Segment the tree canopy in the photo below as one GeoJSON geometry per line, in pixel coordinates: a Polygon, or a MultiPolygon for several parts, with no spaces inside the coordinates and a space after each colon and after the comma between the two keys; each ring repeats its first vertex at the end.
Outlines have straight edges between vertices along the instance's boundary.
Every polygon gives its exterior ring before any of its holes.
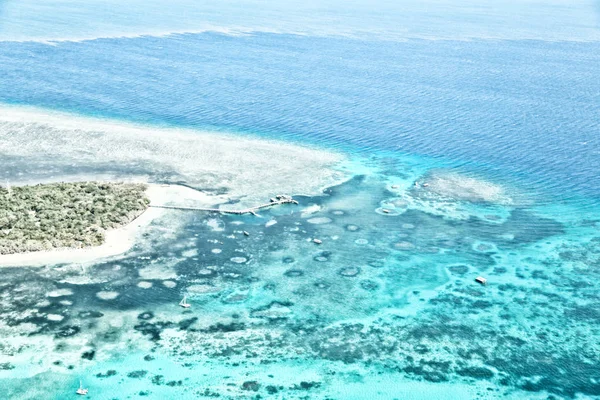
{"type": "Polygon", "coordinates": [[[77,248],[100,245],[105,241],[104,231],[129,223],[143,212],[149,205],[149,200],[145,195],[146,185],[126,183],[76,182],[70,183],[39,184],[30,186],[0,187],[0,254],[8,254],[24,252],[46,250],[54,248],[77,248]]]}

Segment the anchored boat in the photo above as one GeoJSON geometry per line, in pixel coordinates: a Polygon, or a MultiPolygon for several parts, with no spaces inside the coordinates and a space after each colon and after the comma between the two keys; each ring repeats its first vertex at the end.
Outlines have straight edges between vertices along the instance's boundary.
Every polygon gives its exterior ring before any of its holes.
{"type": "Polygon", "coordinates": [[[190,308],[191,306],[191,304],[187,303],[185,294],[184,296],[180,303],[179,304],[181,307],[186,308],[190,308]]]}
{"type": "Polygon", "coordinates": [[[79,387],[76,392],[79,395],[86,395],[88,394],[88,390],[87,388],[83,388],[81,380],[80,380],[79,384],[80,383],[79,387]]]}

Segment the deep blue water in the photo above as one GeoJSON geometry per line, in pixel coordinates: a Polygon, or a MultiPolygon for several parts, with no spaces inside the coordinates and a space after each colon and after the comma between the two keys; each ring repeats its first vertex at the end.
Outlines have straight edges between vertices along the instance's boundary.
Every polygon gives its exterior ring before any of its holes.
{"type": "MultiPolygon", "coordinates": [[[[600,39],[596,3],[570,5],[559,1],[486,4],[441,1],[320,4],[226,2],[197,5],[182,1],[118,4],[0,2],[0,104],[0,120],[28,106],[109,120],[116,124],[134,122],[149,130],[159,127],[212,131],[312,145],[342,153],[352,161],[351,179],[313,196],[298,196],[299,206],[262,211],[260,218],[170,213],[145,230],[135,247],[124,256],[91,264],[2,269],[0,284],[0,385],[11,399],[70,398],[81,378],[93,398],[250,398],[391,399],[600,398],[600,287],[600,185],[600,39]],[[193,308],[184,312],[175,305],[187,293],[193,308]],[[489,278],[486,287],[473,282],[478,275],[489,278]]],[[[135,147],[122,164],[99,160],[86,164],[90,152],[84,140],[73,147],[71,131],[0,122],[0,137],[23,148],[0,151],[0,177],[12,180],[100,174],[117,170],[162,181],[188,182],[167,162],[180,154],[135,162],[135,147]],[[50,143],[67,147],[65,160],[25,151],[46,134],[50,143]]],[[[178,148],[140,142],[140,149],[167,152],[178,148]]],[[[167,128],[162,144],[180,138],[167,128]]],[[[89,129],[79,118],[70,129],[89,129]]],[[[78,138],[104,138],[102,131],[78,138]]]]}
{"type": "Polygon", "coordinates": [[[3,78],[0,82],[0,102],[31,105],[154,124],[257,133],[288,140],[307,141],[364,153],[380,150],[399,151],[493,166],[507,173],[569,196],[574,190],[597,198],[600,190],[594,182],[599,164],[600,137],[597,116],[600,110],[600,81],[597,77],[600,60],[600,46],[596,43],[557,43],[538,41],[472,41],[468,42],[411,40],[406,42],[372,41],[273,34],[256,34],[240,37],[208,33],[156,38],[108,39],[52,45],[33,43],[0,43],[0,62],[3,78]]]}

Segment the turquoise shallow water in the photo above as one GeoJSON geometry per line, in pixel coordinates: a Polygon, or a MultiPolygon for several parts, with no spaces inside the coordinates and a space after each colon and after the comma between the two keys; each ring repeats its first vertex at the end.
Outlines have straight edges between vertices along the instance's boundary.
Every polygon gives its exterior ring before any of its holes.
{"type": "Polygon", "coordinates": [[[203,397],[248,398],[258,395],[275,398],[504,398],[591,397],[597,395],[597,327],[595,309],[598,252],[597,221],[572,217],[578,212],[569,206],[543,207],[448,200],[411,186],[420,168],[387,159],[370,162],[370,167],[385,164],[385,171],[361,175],[316,197],[298,197],[300,204],[261,213],[261,217],[187,216],[172,236],[170,222],[157,221],[127,258],[86,267],[84,276],[79,268],[5,269],[3,320],[17,332],[34,336],[4,338],[3,384],[11,398],[33,398],[49,391],[55,399],[68,397],[82,378],[95,398],[194,398],[203,397]],[[193,309],[184,311],[175,305],[186,292],[193,309]],[[98,299],[98,292],[117,292],[114,300],[98,299]],[[481,274],[490,281],[484,288],[472,280],[481,274]],[[47,314],[64,316],[61,322],[48,321],[47,314]],[[153,283],[151,288],[138,287],[140,281],[153,283]],[[323,239],[321,246],[310,241],[313,236],[323,239]]]}
{"type": "MultiPolygon", "coordinates": [[[[559,2],[526,2],[520,9],[500,2],[496,8],[432,2],[433,14],[416,5],[381,4],[379,9],[356,2],[345,13],[312,5],[292,10],[287,4],[243,14],[246,8],[227,4],[190,11],[190,18],[179,21],[159,2],[149,3],[146,15],[125,28],[119,20],[135,11],[101,7],[93,2],[75,13],[66,1],[52,15],[28,3],[2,2],[0,7],[0,102],[18,106],[32,106],[159,127],[202,129],[315,145],[345,153],[350,159],[343,171],[351,178],[317,196],[296,196],[300,204],[263,211],[260,218],[169,213],[147,229],[139,242],[124,258],[95,264],[3,269],[0,287],[0,384],[7,399],[72,398],[81,378],[93,399],[162,398],[482,399],[505,398],[600,398],[600,290],[600,254],[598,170],[599,38],[593,3],[568,7],[559,2]],[[185,292],[193,306],[189,311],[175,306],[185,292]],[[479,274],[488,278],[486,287],[473,282],[479,274]],[[200,15],[219,30],[208,33],[200,15]],[[91,22],[75,27],[70,21],[86,17],[91,22]],[[223,34],[241,26],[250,34],[223,34]],[[139,36],[167,32],[194,32],[164,36],[139,36]],[[44,42],[64,38],[94,40],[44,42]]],[[[1,180],[55,179],[76,174],[150,175],[154,181],[184,181],[166,164],[75,164],[46,154],[24,157],[1,153],[1,180]]],[[[16,124],[0,123],[0,132],[8,139],[28,134],[16,124]]],[[[54,136],[60,144],[61,130],[35,132],[54,136]]],[[[178,182],[206,189],[197,181],[178,182]]]]}

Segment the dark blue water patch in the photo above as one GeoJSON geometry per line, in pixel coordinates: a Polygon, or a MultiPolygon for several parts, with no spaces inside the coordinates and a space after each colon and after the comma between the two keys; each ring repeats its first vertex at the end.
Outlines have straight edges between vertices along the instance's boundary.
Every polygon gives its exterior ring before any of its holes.
{"type": "Polygon", "coordinates": [[[115,370],[108,370],[104,373],[97,373],[95,376],[98,378],[106,378],[115,376],[119,373],[115,370]]]}
{"type": "Polygon", "coordinates": [[[549,353],[541,351],[524,351],[517,353],[509,359],[493,359],[489,361],[489,365],[507,372],[512,376],[505,381],[506,385],[511,383],[527,391],[534,392],[548,392],[573,399],[578,394],[583,394],[589,396],[600,396],[600,384],[598,380],[598,368],[577,354],[569,354],[568,356],[554,357],[549,353]],[[535,362],[536,359],[547,359],[552,357],[552,362],[535,362]]]}
{"type": "Polygon", "coordinates": [[[78,318],[83,319],[92,319],[101,318],[105,315],[99,311],[95,311],[91,310],[92,311],[79,311],[77,315],[78,318]]]}
{"type": "Polygon", "coordinates": [[[468,265],[460,264],[458,265],[452,265],[448,267],[448,270],[453,274],[455,274],[459,276],[462,276],[469,272],[469,268],[470,269],[468,265]]]}
{"type": "Polygon", "coordinates": [[[81,356],[82,359],[90,361],[94,359],[96,352],[95,350],[90,350],[82,353],[81,356]]]}
{"type": "Polygon", "coordinates": [[[473,258],[478,258],[482,260],[490,260],[486,264],[494,264],[494,252],[474,252],[471,248],[473,239],[494,244],[503,250],[518,248],[550,238],[564,233],[566,227],[560,222],[550,218],[539,216],[526,209],[516,209],[510,213],[509,218],[501,224],[491,222],[472,216],[467,220],[448,220],[440,216],[435,216],[416,210],[408,210],[400,217],[401,223],[410,223],[418,227],[413,231],[402,232],[402,241],[407,241],[422,248],[433,247],[451,248],[473,258]],[[440,239],[436,239],[434,233],[448,231],[450,227],[457,232],[453,237],[440,239]]]}
{"type": "Polygon", "coordinates": [[[167,321],[159,321],[153,322],[145,321],[141,321],[136,325],[134,326],[134,330],[135,330],[146,336],[149,340],[153,341],[157,341],[161,339],[161,334],[162,330],[173,327],[175,325],[171,322],[167,321]]]}
{"type": "Polygon", "coordinates": [[[592,303],[585,305],[577,305],[570,308],[565,311],[565,317],[578,320],[589,322],[597,324],[600,324],[600,303],[592,303]]]}
{"type": "MultiPolygon", "coordinates": [[[[506,232],[510,232],[514,234],[514,239],[509,243],[528,244],[541,241],[546,238],[559,235],[565,232],[563,224],[558,221],[548,218],[538,216],[527,210],[518,209],[513,211],[502,227],[506,232]]],[[[512,245],[500,240],[500,245],[510,246],[512,245]]]]}

